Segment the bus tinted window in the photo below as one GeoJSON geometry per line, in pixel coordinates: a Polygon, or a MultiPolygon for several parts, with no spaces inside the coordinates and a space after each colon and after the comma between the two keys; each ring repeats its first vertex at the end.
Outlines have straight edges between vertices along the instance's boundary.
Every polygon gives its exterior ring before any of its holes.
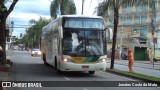
{"type": "Polygon", "coordinates": [[[102,19],[98,18],[65,18],[63,22],[63,27],[66,28],[92,28],[103,29],[104,27],[104,23],[102,19]]]}

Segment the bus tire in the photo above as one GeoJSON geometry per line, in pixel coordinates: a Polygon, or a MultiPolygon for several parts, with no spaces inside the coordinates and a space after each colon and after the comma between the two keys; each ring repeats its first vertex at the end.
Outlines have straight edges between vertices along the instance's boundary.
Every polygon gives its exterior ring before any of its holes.
{"type": "Polygon", "coordinates": [[[62,74],[62,71],[58,69],[57,62],[57,58],[55,56],[55,66],[54,66],[56,71],[58,74],[62,74]]]}
{"type": "Polygon", "coordinates": [[[94,71],[89,71],[88,70],[89,74],[94,74],[96,72],[94,71]]]}

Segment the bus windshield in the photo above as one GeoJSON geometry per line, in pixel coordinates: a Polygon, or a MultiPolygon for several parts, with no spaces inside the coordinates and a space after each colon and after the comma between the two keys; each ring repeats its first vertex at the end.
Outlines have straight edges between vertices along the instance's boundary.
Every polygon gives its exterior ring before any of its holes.
{"type": "Polygon", "coordinates": [[[63,53],[64,55],[68,55],[73,56],[71,55],[82,56],[91,56],[104,55],[106,51],[106,44],[105,42],[106,38],[104,28],[104,23],[102,19],[100,18],[64,18],[63,23],[63,46],[62,44],[63,49],[63,53]]]}
{"type": "Polygon", "coordinates": [[[98,18],[64,18],[63,23],[63,27],[66,28],[92,28],[103,29],[104,27],[104,23],[102,19],[98,18]]]}
{"type": "Polygon", "coordinates": [[[84,30],[80,29],[82,30],[74,29],[64,29],[63,36],[64,36],[63,39],[63,53],[64,55],[68,55],[73,56],[71,55],[78,56],[92,56],[105,55],[106,51],[105,51],[106,46],[105,39],[105,31],[99,30],[84,30]]]}

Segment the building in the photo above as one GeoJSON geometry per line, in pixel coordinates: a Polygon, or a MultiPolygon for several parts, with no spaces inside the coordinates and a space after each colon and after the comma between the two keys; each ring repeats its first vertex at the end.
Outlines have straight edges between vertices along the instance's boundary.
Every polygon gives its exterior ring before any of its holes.
{"type": "MultiPolygon", "coordinates": [[[[125,48],[130,48],[133,50],[134,54],[135,61],[136,60],[149,60],[149,54],[148,50],[150,47],[153,51],[154,46],[153,41],[153,37],[152,33],[153,27],[154,25],[155,29],[155,33],[154,37],[158,37],[157,43],[156,48],[160,48],[160,38],[157,36],[159,36],[160,32],[160,0],[155,0],[156,12],[156,18],[153,18],[153,14],[149,12],[151,12],[151,10],[149,6],[141,6],[139,5],[129,6],[126,8],[122,8],[121,6],[119,13],[120,11],[119,20],[119,25],[117,35],[117,44],[116,49],[120,51],[118,52],[121,53],[124,47],[125,48]],[[151,22],[153,25],[153,26],[152,27],[151,22]]],[[[107,25],[108,26],[113,29],[113,20],[114,16],[111,11],[110,14],[108,21],[107,19],[107,25]]]]}
{"type": "Polygon", "coordinates": [[[9,50],[11,48],[12,40],[12,34],[13,30],[12,30],[10,22],[10,18],[8,17],[6,20],[6,50],[9,50]]]}

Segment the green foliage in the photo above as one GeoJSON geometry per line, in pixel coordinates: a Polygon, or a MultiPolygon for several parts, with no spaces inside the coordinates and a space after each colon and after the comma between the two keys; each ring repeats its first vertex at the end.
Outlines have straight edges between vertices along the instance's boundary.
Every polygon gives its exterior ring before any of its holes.
{"type": "Polygon", "coordinates": [[[124,71],[121,72],[121,73],[132,76],[145,79],[155,81],[160,81],[160,78],[146,75],[133,72],[132,73],[124,71]]]}
{"type": "Polygon", "coordinates": [[[7,9],[4,4],[5,0],[0,0],[0,13],[6,11],[7,9]]]}
{"type": "MultiPolygon", "coordinates": [[[[126,76],[132,77],[145,80],[159,82],[160,81],[160,78],[158,77],[151,76],[147,75],[134,72],[123,71],[114,69],[106,69],[106,71],[110,71],[109,72],[121,75],[126,76]]],[[[160,84],[160,83],[159,83],[159,84],[160,84]]]]}
{"type": "MultiPolygon", "coordinates": [[[[31,26],[31,27],[26,30],[26,35],[22,37],[22,39],[17,40],[18,43],[25,44],[25,45],[33,48],[34,47],[38,47],[39,43],[40,43],[40,39],[42,31],[41,31],[44,26],[48,24],[51,20],[50,20],[40,17],[38,21],[32,20],[35,24],[31,26]]],[[[30,21],[29,23],[31,23],[30,21]]]]}
{"type": "Polygon", "coordinates": [[[50,9],[50,13],[52,18],[56,18],[57,16],[57,14],[66,15],[71,14],[75,14],[76,12],[76,8],[75,4],[73,0],[54,0],[51,2],[50,9]]]}

